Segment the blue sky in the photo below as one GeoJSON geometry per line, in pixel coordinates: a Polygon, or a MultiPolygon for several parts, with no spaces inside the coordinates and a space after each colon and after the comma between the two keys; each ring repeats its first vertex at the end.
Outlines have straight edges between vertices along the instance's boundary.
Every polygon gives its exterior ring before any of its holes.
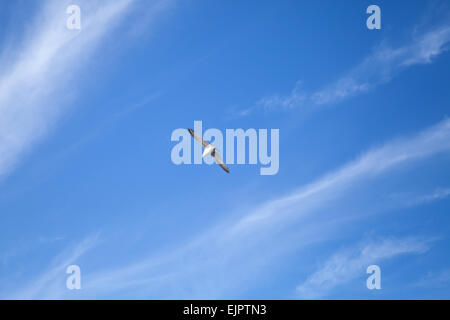
{"type": "Polygon", "coordinates": [[[0,6],[0,201],[0,298],[50,299],[216,299],[450,299],[449,213],[450,195],[450,89],[450,5],[444,1],[355,1],[351,2],[323,1],[121,1],[3,1],[0,6]],[[231,165],[229,176],[214,165],[173,165],[170,156],[174,143],[170,139],[173,129],[193,127],[194,120],[203,120],[203,128],[278,128],[280,132],[280,167],[277,175],[259,175],[259,165],[231,165]],[[381,8],[382,30],[367,30],[365,9],[373,3],[381,8]],[[66,30],[66,7],[72,3],[81,7],[81,30],[66,30]],[[82,290],[66,289],[66,267],[74,264],[80,266],[82,290]],[[381,267],[381,290],[366,289],[366,267],[375,264],[381,267]]]}

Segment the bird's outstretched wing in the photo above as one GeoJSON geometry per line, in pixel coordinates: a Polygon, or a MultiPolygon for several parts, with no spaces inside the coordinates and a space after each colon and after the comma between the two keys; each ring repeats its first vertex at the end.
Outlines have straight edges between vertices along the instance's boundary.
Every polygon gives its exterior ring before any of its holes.
{"type": "Polygon", "coordinates": [[[228,168],[225,164],[222,159],[218,153],[219,152],[215,152],[214,155],[214,157],[216,161],[220,166],[221,168],[222,166],[222,169],[228,173],[230,172],[228,168]]]}
{"type": "Polygon", "coordinates": [[[194,139],[201,143],[204,148],[209,144],[208,142],[204,140],[193,131],[195,130],[189,129],[188,130],[188,131],[194,139]]]}

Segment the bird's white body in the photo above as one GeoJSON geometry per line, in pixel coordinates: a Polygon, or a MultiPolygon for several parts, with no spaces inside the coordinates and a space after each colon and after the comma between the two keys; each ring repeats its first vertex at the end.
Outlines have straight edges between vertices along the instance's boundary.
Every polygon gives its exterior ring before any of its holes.
{"type": "Polygon", "coordinates": [[[210,155],[214,156],[214,154],[213,154],[216,148],[212,145],[211,144],[207,145],[204,149],[204,153],[203,151],[202,158],[203,158],[208,155],[210,155]]]}

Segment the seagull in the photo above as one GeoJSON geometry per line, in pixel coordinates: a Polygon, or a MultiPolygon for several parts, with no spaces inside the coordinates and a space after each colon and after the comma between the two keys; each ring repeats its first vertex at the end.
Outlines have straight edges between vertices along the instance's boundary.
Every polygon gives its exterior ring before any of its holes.
{"type": "Polygon", "coordinates": [[[228,173],[230,172],[228,168],[220,156],[217,148],[197,135],[192,129],[188,129],[189,132],[193,138],[197,141],[203,145],[204,151],[202,155],[202,158],[210,154],[216,161],[222,169],[228,173]]]}

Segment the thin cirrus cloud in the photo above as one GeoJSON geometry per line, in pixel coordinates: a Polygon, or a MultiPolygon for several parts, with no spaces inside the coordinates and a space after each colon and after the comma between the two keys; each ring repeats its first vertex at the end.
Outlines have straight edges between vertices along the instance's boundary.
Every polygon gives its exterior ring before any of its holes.
{"type": "Polygon", "coordinates": [[[336,253],[327,260],[319,269],[314,272],[301,284],[296,289],[299,298],[306,299],[313,299],[322,298],[328,294],[335,288],[362,276],[366,275],[366,268],[371,265],[378,264],[383,261],[404,254],[420,254],[429,250],[429,246],[433,239],[405,238],[401,239],[395,238],[387,238],[379,240],[372,241],[351,249],[344,249],[336,253]]]}
{"type": "Polygon", "coordinates": [[[265,97],[261,99],[252,107],[241,111],[239,115],[244,116],[249,114],[256,109],[262,109],[267,111],[279,109],[287,110],[300,107],[309,106],[317,106],[335,103],[345,99],[368,91],[380,85],[388,82],[398,74],[409,67],[416,65],[432,63],[434,59],[448,49],[447,45],[450,41],[450,26],[445,24],[417,37],[408,44],[396,48],[384,47],[377,48],[371,55],[367,56],[364,60],[345,75],[336,81],[315,92],[306,92],[302,90],[302,83],[298,81],[291,93],[285,96],[275,95],[265,97]]]}
{"type": "MultiPolygon", "coordinates": [[[[262,204],[234,220],[217,224],[187,243],[161,254],[152,254],[135,262],[111,269],[99,270],[84,273],[84,289],[82,293],[84,297],[103,297],[129,288],[137,296],[141,294],[146,297],[164,298],[223,298],[243,288],[243,282],[249,286],[258,276],[258,272],[266,272],[287,253],[301,249],[321,241],[329,241],[342,224],[361,218],[359,214],[353,215],[346,206],[346,201],[338,201],[365,184],[369,186],[371,180],[394,169],[450,151],[450,120],[447,119],[411,137],[394,140],[382,146],[366,152],[357,159],[305,186],[285,196],[262,204]],[[323,204],[334,205],[331,213],[323,204]],[[339,211],[339,215],[332,214],[339,211]]],[[[70,298],[68,290],[48,291],[43,296],[61,297],[70,298]]],[[[400,253],[387,253],[383,251],[374,258],[386,258],[400,253]]],[[[384,249],[395,247],[398,243],[384,242],[384,249]]],[[[399,242],[403,245],[411,242],[399,242]]],[[[401,252],[410,252],[406,248],[401,252]]]]}
{"type": "Polygon", "coordinates": [[[52,260],[51,265],[48,270],[37,279],[31,282],[30,284],[14,293],[11,298],[14,299],[33,299],[37,298],[42,299],[52,299],[52,295],[48,296],[48,292],[53,292],[61,291],[61,287],[64,286],[64,276],[66,273],[66,268],[75,262],[88,251],[94,247],[99,242],[100,232],[87,237],[77,244],[67,248],[52,260]]]}
{"type": "Polygon", "coordinates": [[[450,197],[450,188],[440,188],[438,189],[437,189],[431,194],[424,195],[410,201],[410,204],[414,205],[432,202],[434,201],[446,199],[446,198],[450,197]]]}
{"type": "MultiPolygon", "coordinates": [[[[265,207],[267,209],[258,211],[247,216],[237,223],[234,228],[237,230],[246,228],[259,223],[273,223],[273,220],[280,219],[282,215],[287,214],[292,210],[286,210],[305,200],[318,196],[323,201],[325,196],[334,197],[348,188],[348,186],[364,179],[378,175],[395,167],[412,161],[426,158],[441,152],[448,152],[450,149],[450,119],[446,119],[441,122],[421,132],[412,138],[395,140],[380,147],[367,152],[354,161],[310,184],[300,189],[289,196],[274,201],[265,207]]],[[[321,202],[319,200],[316,205],[321,202]]]]}
{"type": "MultiPolygon", "coordinates": [[[[66,12],[67,7],[72,2],[51,0],[46,2],[38,9],[38,13],[30,18],[30,26],[22,37],[18,36],[1,58],[2,66],[8,66],[0,71],[0,177],[10,172],[19,161],[24,153],[51,130],[58,118],[67,108],[69,97],[73,98],[77,75],[86,70],[95,59],[97,52],[101,51],[101,47],[118,26],[124,23],[126,17],[137,8],[139,2],[132,0],[110,1],[78,1],[77,5],[81,8],[81,30],[70,30],[66,28],[66,21],[69,16],[66,12]]],[[[146,10],[137,10],[144,14],[143,21],[147,23],[153,18],[152,11],[159,13],[168,6],[160,5],[171,1],[153,1],[154,6],[146,6],[146,10]]]]}

